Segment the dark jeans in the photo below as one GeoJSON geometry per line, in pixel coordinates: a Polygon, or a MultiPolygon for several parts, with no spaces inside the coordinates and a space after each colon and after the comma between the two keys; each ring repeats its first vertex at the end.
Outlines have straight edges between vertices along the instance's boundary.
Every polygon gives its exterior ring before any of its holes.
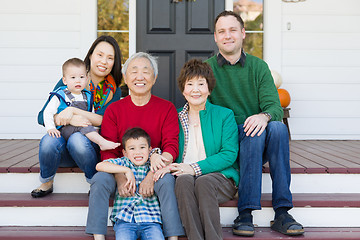
{"type": "Polygon", "coordinates": [[[261,209],[260,201],[261,197],[262,167],[266,162],[269,162],[270,170],[270,174],[272,181],[272,203],[274,210],[280,207],[293,207],[292,200],[292,195],[290,191],[290,184],[291,176],[289,158],[289,138],[287,129],[285,125],[278,121],[273,121],[268,124],[266,130],[260,135],[262,136],[247,137],[243,129],[243,125],[239,125],[239,134],[240,150],[239,154],[240,174],[240,181],[238,193],[239,197],[238,204],[238,210],[239,212],[245,209],[261,209]]]}

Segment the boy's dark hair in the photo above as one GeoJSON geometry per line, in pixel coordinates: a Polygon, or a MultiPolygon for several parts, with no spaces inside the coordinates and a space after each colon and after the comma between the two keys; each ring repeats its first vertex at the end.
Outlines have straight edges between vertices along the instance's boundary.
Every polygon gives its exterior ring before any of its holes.
{"type": "Polygon", "coordinates": [[[136,127],[134,128],[128,129],[124,134],[122,138],[122,141],[123,149],[125,149],[126,142],[130,139],[139,139],[140,137],[144,137],[147,141],[150,148],[151,144],[151,140],[150,137],[146,131],[141,128],[136,127]]]}
{"type": "Polygon", "coordinates": [[[187,62],[186,62],[182,68],[179,76],[177,80],[178,80],[178,86],[181,92],[183,92],[185,87],[185,83],[189,80],[196,77],[202,77],[206,79],[208,85],[208,89],[210,93],[211,93],[215,86],[216,82],[213,72],[209,64],[205,62],[204,62],[200,59],[192,59],[187,62]]]}
{"type": "Polygon", "coordinates": [[[86,71],[86,65],[84,61],[78,58],[72,58],[65,61],[65,62],[62,66],[62,72],[64,76],[66,71],[66,70],[69,66],[84,67],[86,71]]]}
{"type": "Polygon", "coordinates": [[[214,22],[214,28],[216,28],[216,24],[220,17],[230,16],[234,16],[239,22],[242,30],[244,27],[244,22],[240,16],[232,11],[228,11],[224,10],[226,11],[221,12],[216,18],[214,22]]]}

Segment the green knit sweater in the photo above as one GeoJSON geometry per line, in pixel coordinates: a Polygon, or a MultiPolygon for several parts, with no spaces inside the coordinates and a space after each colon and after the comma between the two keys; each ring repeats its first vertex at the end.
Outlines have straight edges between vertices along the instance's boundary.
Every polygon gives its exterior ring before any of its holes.
{"type": "Polygon", "coordinates": [[[206,60],[210,65],[213,70],[216,80],[216,85],[209,98],[212,103],[232,109],[234,112],[237,124],[243,124],[247,117],[263,112],[271,113],[272,121],[280,121],[283,117],[283,111],[280,103],[278,94],[270,71],[267,64],[262,60],[249,54],[246,54],[246,60],[243,67],[239,64],[231,65],[225,64],[221,67],[218,65],[216,55],[206,60]]]}

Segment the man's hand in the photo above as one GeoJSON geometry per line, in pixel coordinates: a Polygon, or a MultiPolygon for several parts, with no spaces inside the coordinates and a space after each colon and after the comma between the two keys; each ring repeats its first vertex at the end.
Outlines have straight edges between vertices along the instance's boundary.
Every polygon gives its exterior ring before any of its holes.
{"type": "Polygon", "coordinates": [[[47,133],[52,137],[60,138],[59,137],[61,136],[60,131],[55,128],[47,130],[47,133]]]}
{"type": "Polygon", "coordinates": [[[260,136],[264,131],[268,124],[269,119],[265,114],[261,113],[258,114],[254,115],[253,115],[247,118],[244,123],[244,132],[246,132],[246,136],[249,136],[254,137],[257,133],[257,136],[260,136]]]}
{"type": "Polygon", "coordinates": [[[148,172],[147,176],[144,179],[140,184],[139,189],[139,194],[143,196],[144,197],[151,197],[154,193],[154,183],[153,179],[154,177],[154,173],[152,172],[148,172]]]}
{"type": "Polygon", "coordinates": [[[165,176],[164,175],[167,173],[170,173],[170,165],[169,165],[165,167],[159,170],[158,170],[155,172],[153,180],[156,182],[161,178],[165,176]]]}
{"type": "Polygon", "coordinates": [[[121,197],[127,197],[134,196],[136,188],[136,186],[134,189],[126,187],[127,183],[127,179],[126,176],[122,173],[118,173],[114,174],[115,179],[117,183],[118,192],[121,197]]]}
{"type": "Polygon", "coordinates": [[[150,157],[150,161],[151,165],[150,168],[152,172],[156,172],[157,170],[161,169],[167,165],[172,161],[168,159],[163,156],[156,153],[155,153],[150,157]]]}

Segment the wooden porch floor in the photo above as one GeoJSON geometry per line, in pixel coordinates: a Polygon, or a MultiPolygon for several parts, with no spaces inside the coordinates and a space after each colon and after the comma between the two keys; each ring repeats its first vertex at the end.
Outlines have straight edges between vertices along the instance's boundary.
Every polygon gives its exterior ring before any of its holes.
{"type": "MultiPolygon", "coordinates": [[[[323,140],[292,140],[290,143],[290,164],[292,173],[341,173],[345,174],[350,173],[360,173],[360,141],[352,140],[345,141],[323,140]]],[[[8,172],[15,173],[39,172],[38,152],[39,148],[39,140],[10,140],[0,139],[0,173],[4,173],[8,172]]],[[[79,168],[60,168],[57,172],[79,172],[79,168]]],[[[268,172],[269,170],[266,164],[263,172],[268,172]]]]}

